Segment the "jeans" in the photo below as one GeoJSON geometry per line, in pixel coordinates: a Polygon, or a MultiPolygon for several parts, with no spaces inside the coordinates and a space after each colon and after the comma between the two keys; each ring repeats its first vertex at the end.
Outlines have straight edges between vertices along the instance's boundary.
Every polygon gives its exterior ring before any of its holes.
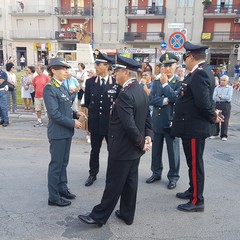
{"type": "Polygon", "coordinates": [[[16,112],[17,108],[17,102],[16,93],[16,89],[12,90],[14,91],[9,91],[8,94],[8,111],[11,111],[11,106],[12,108],[12,112],[16,112]],[[12,105],[11,102],[11,97],[12,99],[12,105]]]}
{"type": "Polygon", "coordinates": [[[1,121],[8,123],[9,122],[8,113],[7,102],[8,104],[8,92],[4,91],[0,91],[0,115],[1,121]]]}

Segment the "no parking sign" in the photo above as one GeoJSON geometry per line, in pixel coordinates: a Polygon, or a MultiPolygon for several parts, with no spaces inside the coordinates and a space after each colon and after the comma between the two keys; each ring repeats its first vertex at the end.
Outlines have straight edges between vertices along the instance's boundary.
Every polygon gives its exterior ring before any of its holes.
{"type": "Polygon", "coordinates": [[[186,41],[186,38],[184,34],[180,32],[176,32],[172,34],[169,38],[169,45],[173,50],[178,51],[182,49],[185,41],[186,41]]]}

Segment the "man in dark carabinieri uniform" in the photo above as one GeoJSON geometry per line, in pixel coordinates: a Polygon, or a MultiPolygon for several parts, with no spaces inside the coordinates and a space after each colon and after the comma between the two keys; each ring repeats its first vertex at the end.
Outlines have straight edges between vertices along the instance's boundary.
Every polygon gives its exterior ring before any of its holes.
{"type": "Polygon", "coordinates": [[[113,62],[113,59],[103,54],[99,50],[95,50],[96,58],[95,65],[97,76],[90,78],[86,80],[85,95],[85,105],[88,109],[88,129],[90,133],[91,145],[91,149],[89,165],[90,169],[89,172],[89,176],[85,183],[85,186],[91,186],[96,179],[99,171],[99,155],[102,144],[104,137],[107,143],[108,141],[108,130],[110,111],[112,105],[115,101],[119,92],[119,87],[116,83],[116,81],[113,77],[109,75],[108,71],[110,66],[113,62]]]}
{"type": "Polygon", "coordinates": [[[179,96],[176,101],[175,108],[174,107],[175,113],[173,118],[172,135],[179,137],[181,137],[184,151],[187,161],[190,185],[189,189],[182,193],[177,193],[176,196],[182,199],[190,199],[188,203],[179,205],[178,210],[189,212],[196,212],[204,210],[204,199],[203,195],[204,185],[204,170],[203,155],[205,144],[205,139],[211,135],[213,130],[214,124],[216,122],[222,121],[222,118],[218,116],[219,111],[215,110],[213,100],[214,82],[215,82],[213,74],[207,64],[205,51],[209,46],[204,46],[194,45],[189,42],[185,42],[184,45],[186,52],[183,58],[185,62],[187,70],[189,70],[189,74],[185,78],[182,85],[179,96]]]}
{"type": "Polygon", "coordinates": [[[94,224],[101,226],[106,223],[120,198],[120,209],[115,212],[116,216],[128,225],[133,223],[135,211],[136,203],[138,180],[138,167],[141,156],[150,149],[152,132],[151,127],[151,119],[149,111],[149,102],[147,94],[137,80],[137,72],[141,65],[132,59],[131,59],[120,56],[117,57],[116,74],[117,82],[123,87],[113,107],[109,125],[109,138],[108,149],[109,153],[108,160],[108,164],[105,189],[102,198],[101,203],[94,207],[90,214],[78,216],[83,221],[89,224],[94,224]]]}

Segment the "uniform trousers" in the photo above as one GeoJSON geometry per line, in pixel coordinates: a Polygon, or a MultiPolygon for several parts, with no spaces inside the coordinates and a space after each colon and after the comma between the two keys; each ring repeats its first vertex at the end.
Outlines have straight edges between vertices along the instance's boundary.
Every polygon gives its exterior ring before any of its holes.
{"type": "Polygon", "coordinates": [[[151,169],[155,177],[161,177],[163,168],[162,157],[163,147],[164,143],[164,139],[165,139],[167,147],[168,156],[169,164],[169,170],[167,176],[169,180],[170,181],[177,182],[179,178],[180,158],[179,142],[179,138],[172,138],[168,132],[160,133],[158,133],[154,132],[154,135],[152,147],[152,158],[151,169]]]}
{"type": "Polygon", "coordinates": [[[203,191],[204,189],[204,171],[203,154],[205,146],[205,138],[182,138],[182,142],[185,155],[187,163],[189,170],[188,169],[190,189],[189,187],[188,191],[192,193],[191,199],[191,203],[195,205],[204,203],[203,191]]]}
{"type": "Polygon", "coordinates": [[[216,109],[222,110],[222,114],[224,117],[224,122],[218,123],[216,123],[217,129],[217,134],[218,136],[220,131],[220,136],[221,138],[226,137],[228,137],[227,132],[228,134],[228,129],[230,116],[231,110],[231,103],[226,101],[222,102],[217,102],[216,105],[216,109]],[[221,128],[221,132],[220,130],[221,128]]]}
{"type": "Polygon", "coordinates": [[[8,111],[7,102],[8,104],[8,92],[6,91],[0,91],[0,115],[1,121],[6,122],[4,123],[8,123],[9,122],[8,111]]]}
{"type": "Polygon", "coordinates": [[[59,192],[63,192],[63,191],[67,190],[67,173],[66,169],[69,161],[70,150],[72,138],[67,138],[63,139],[51,139],[49,140],[50,144],[50,148],[51,160],[49,164],[48,173],[48,182],[49,200],[52,201],[58,201],[60,197],[59,192]]]}
{"type": "Polygon", "coordinates": [[[91,141],[91,149],[89,165],[90,168],[89,173],[90,176],[95,176],[98,174],[99,170],[99,161],[100,147],[101,149],[103,139],[105,138],[106,142],[108,142],[108,137],[107,135],[103,135],[91,133],[90,137],[91,141]]]}
{"type": "Polygon", "coordinates": [[[120,197],[120,211],[121,215],[125,221],[131,224],[133,222],[135,213],[137,192],[138,184],[138,169],[140,158],[133,160],[118,160],[109,158],[106,177],[106,183],[104,192],[101,201],[101,203],[95,206],[89,216],[96,221],[105,224],[113,211],[120,197]]]}

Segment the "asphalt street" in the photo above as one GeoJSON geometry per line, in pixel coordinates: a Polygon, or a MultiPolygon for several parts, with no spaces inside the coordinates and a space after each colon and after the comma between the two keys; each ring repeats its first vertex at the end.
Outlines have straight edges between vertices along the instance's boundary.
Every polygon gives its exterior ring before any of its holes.
{"type": "Polygon", "coordinates": [[[177,192],[184,191],[188,188],[188,179],[187,168],[183,152],[181,147],[181,162],[180,179],[175,190],[167,190],[167,176],[168,164],[166,151],[164,151],[164,169],[162,180],[152,184],[146,184],[145,181],[150,175],[151,151],[142,157],[139,169],[139,186],[135,219],[133,225],[127,226],[112,214],[106,225],[100,228],[89,226],[79,221],[78,215],[91,211],[92,207],[100,202],[105,183],[105,179],[107,156],[106,143],[103,143],[101,152],[100,169],[97,181],[90,187],[85,187],[84,183],[88,175],[88,164],[90,149],[90,144],[86,142],[84,131],[76,130],[73,138],[70,161],[68,168],[69,186],[70,190],[77,195],[71,206],[63,208],[48,206],[47,175],[48,164],[50,159],[48,139],[46,133],[46,126],[36,128],[32,126],[36,121],[36,117],[30,113],[22,111],[10,115],[10,124],[7,128],[0,127],[0,160],[1,164],[0,173],[0,240],[58,240],[62,239],[99,240],[188,240],[196,239],[201,240],[240,240],[240,234],[240,177],[240,107],[233,104],[230,122],[228,141],[224,142],[219,139],[207,139],[205,153],[205,211],[201,213],[187,213],[176,210],[177,205],[186,202],[175,197],[177,192]]]}

